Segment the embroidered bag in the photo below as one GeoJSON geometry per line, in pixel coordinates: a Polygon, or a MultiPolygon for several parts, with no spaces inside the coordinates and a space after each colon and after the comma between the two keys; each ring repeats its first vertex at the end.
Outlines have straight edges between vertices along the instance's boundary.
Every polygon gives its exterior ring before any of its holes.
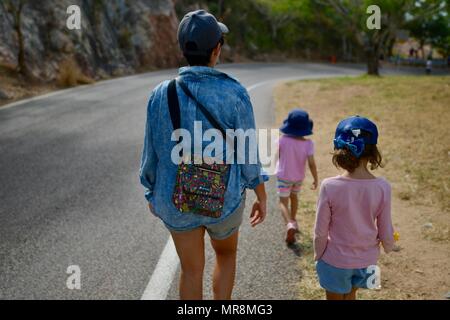
{"type": "MultiPolygon", "coordinates": [[[[172,197],[172,200],[175,206],[180,212],[187,213],[192,213],[215,218],[219,218],[222,213],[230,166],[226,164],[214,163],[205,160],[197,162],[195,157],[187,156],[178,166],[175,186],[172,197]]],[[[225,131],[209,112],[192,94],[185,84],[179,79],[175,79],[170,82],[168,88],[168,99],[169,109],[174,130],[181,128],[181,119],[179,103],[176,86],[177,82],[186,95],[195,102],[199,109],[214,128],[220,131],[225,141],[226,135],[225,131]]]]}

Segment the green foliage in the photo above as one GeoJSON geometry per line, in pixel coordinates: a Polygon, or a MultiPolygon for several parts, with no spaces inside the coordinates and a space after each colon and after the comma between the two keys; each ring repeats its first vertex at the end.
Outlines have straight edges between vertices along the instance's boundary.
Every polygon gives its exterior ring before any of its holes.
{"type": "Polygon", "coordinates": [[[450,1],[436,1],[419,1],[420,7],[416,6],[411,12],[412,20],[407,23],[407,28],[411,31],[411,35],[418,39],[422,46],[427,43],[440,50],[443,55],[450,55],[450,1]],[[432,10],[438,7],[438,10],[432,10]]]}
{"type": "Polygon", "coordinates": [[[431,21],[430,12],[437,12],[448,11],[448,0],[261,0],[182,0],[177,2],[177,11],[180,17],[188,10],[194,7],[202,7],[208,10],[229,26],[231,32],[227,37],[227,42],[238,51],[252,55],[259,53],[281,52],[302,57],[317,58],[327,58],[332,55],[342,58],[351,59],[364,57],[368,45],[377,44],[377,50],[383,51],[395,40],[396,30],[409,28],[415,36],[423,32],[423,22],[426,21],[427,41],[442,48],[448,48],[448,16],[438,15],[439,19],[431,21]],[[369,16],[366,11],[369,5],[377,5],[381,8],[382,18],[381,23],[382,30],[367,30],[366,21],[369,16]],[[422,21],[413,23],[407,20],[408,16],[412,16],[414,21],[422,21]],[[444,8],[441,3],[447,4],[444,8]],[[416,3],[421,3],[420,8],[416,3]]]}

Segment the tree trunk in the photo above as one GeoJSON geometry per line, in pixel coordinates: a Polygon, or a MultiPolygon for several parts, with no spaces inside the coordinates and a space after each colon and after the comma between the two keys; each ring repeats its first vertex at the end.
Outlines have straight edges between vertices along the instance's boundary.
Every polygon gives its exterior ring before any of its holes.
{"type": "Polygon", "coordinates": [[[221,19],[223,19],[224,7],[224,0],[218,0],[218,17],[221,19]]]}
{"type": "Polygon", "coordinates": [[[347,40],[345,35],[343,35],[342,38],[342,56],[344,60],[344,61],[348,61],[348,57],[347,44],[347,40]]]}
{"type": "Polygon", "coordinates": [[[426,60],[424,59],[426,59],[425,55],[425,51],[424,46],[425,45],[424,41],[420,41],[420,50],[422,55],[422,59],[426,60]]]}
{"type": "Polygon", "coordinates": [[[21,20],[19,16],[18,21],[18,26],[16,30],[18,37],[18,70],[20,74],[26,75],[27,71],[26,73],[25,55],[24,40],[23,35],[20,24],[21,20]]]}
{"type": "Polygon", "coordinates": [[[368,48],[367,53],[367,70],[368,68],[367,74],[372,75],[379,76],[379,51],[377,46],[376,45],[372,45],[368,48]]]}
{"type": "Polygon", "coordinates": [[[21,0],[13,11],[14,21],[14,28],[17,34],[18,42],[18,57],[17,55],[18,62],[17,71],[21,74],[25,76],[29,75],[28,74],[26,65],[25,56],[24,39],[21,26],[22,10],[23,10],[24,2],[25,1],[21,0]]]}

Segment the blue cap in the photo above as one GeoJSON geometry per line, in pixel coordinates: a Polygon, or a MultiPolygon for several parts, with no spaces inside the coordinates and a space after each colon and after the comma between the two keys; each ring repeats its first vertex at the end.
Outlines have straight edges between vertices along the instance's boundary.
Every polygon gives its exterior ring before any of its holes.
{"type": "Polygon", "coordinates": [[[293,109],[289,114],[287,118],[284,122],[280,129],[281,132],[288,135],[297,136],[301,137],[306,136],[313,134],[312,130],[313,128],[313,121],[309,119],[309,116],[307,112],[301,109],[293,109]]]}
{"type": "Polygon", "coordinates": [[[366,118],[358,116],[354,116],[343,120],[338,124],[335,134],[334,145],[336,149],[348,148],[358,159],[362,154],[366,144],[371,144],[373,145],[377,144],[378,136],[378,130],[376,126],[373,122],[366,118]]]}
{"type": "Polygon", "coordinates": [[[196,10],[198,11],[193,11],[186,14],[180,23],[178,31],[178,39],[181,50],[186,54],[195,55],[201,55],[206,56],[208,51],[217,46],[223,35],[229,32],[227,26],[222,23],[218,22],[214,16],[204,10],[196,10]]]}

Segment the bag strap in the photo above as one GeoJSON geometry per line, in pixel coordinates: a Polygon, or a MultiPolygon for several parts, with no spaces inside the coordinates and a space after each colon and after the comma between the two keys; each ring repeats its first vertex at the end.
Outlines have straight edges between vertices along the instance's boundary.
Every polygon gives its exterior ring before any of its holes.
{"type": "Polygon", "coordinates": [[[181,127],[180,109],[178,97],[176,87],[176,79],[173,80],[169,82],[167,93],[168,93],[168,100],[169,110],[173,127],[174,130],[180,129],[181,127]]]}
{"type": "Polygon", "coordinates": [[[183,81],[179,78],[175,79],[175,80],[177,84],[178,83],[186,95],[195,102],[200,110],[213,127],[221,132],[222,136],[225,141],[226,138],[226,133],[225,131],[218,122],[211,114],[206,108],[204,105],[199,102],[197,98],[194,97],[194,96],[183,81]]]}
{"type": "MultiPolygon", "coordinates": [[[[169,110],[172,124],[174,130],[181,129],[181,115],[179,101],[177,93],[176,84],[178,83],[186,95],[196,103],[200,110],[211,124],[218,130],[220,131],[225,142],[228,142],[226,138],[226,133],[225,131],[211,114],[193,95],[182,80],[177,78],[170,81],[167,89],[169,110]]],[[[235,138],[233,139],[234,149],[234,162],[237,158],[237,142],[235,138]]]]}

